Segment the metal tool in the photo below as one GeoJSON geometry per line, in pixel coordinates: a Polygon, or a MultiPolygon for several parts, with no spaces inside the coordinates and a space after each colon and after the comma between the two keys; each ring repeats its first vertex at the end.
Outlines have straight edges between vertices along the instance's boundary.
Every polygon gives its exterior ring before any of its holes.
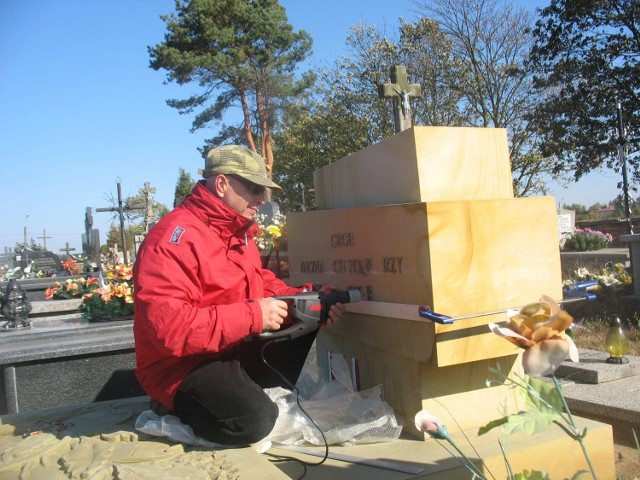
{"type": "Polygon", "coordinates": [[[283,324],[287,327],[280,330],[264,332],[257,338],[273,340],[291,340],[316,330],[327,321],[331,306],[340,303],[357,302],[361,300],[360,290],[354,289],[344,291],[333,289],[326,291],[306,292],[297,294],[281,296],[274,296],[273,298],[285,301],[288,305],[288,314],[283,324]]]}
{"type": "MultiPolygon", "coordinates": [[[[523,307],[517,307],[485,312],[454,317],[439,313],[433,311],[430,306],[424,305],[418,306],[418,313],[420,317],[428,319],[439,324],[448,325],[457,321],[477,318],[499,314],[504,314],[513,310],[518,311],[523,307]]],[[[593,300],[597,297],[595,295],[587,292],[575,292],[575,295],[568,295],[572,298],[566,298],[558,302],[559,305],[585,300],[593,300]]]]}

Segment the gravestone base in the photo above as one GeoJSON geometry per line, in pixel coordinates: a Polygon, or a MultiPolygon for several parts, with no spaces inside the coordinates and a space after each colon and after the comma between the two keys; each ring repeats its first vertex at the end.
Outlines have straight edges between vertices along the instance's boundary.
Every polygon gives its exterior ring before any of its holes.
{"type": "Polygon", "coordinates": [[[352,372],[352,378],[358,378],[360,391],[382,384],[382,397],[393,409],[396,416],[404,421],[404,433],[416,437],[423,438],[413,425],[413,418],[419,410],[425,409],[442,419],[454,417],[458,427],[464,430],[475,430],[491,421],[502,417],[505,408],[512,415],[525,409],[519,389],[505,385],[505,379],[491,374],[490,367],[512,377],[516,374],[523,376],[518,356],[514,355],[493,359],[487,359],[441,367],[429,362],[429,358],[421,359],[391,347],[385,348],[363,341],[328,332],[324,329],[318,336],[316,341],[318,364],[324,378],[328,378],[330,353],[342,354],[353,371],[355,367],[358,372],[352,372]],[[489,378],[495,381],[489,388],[486,383],[489,378]]]}
{"type": "Polygon", "coordinates": [[[24,363],[4,367],[4,388],[11,391],[10,395],[4,392],[9,404],[4,408],[0,405],[0,411],[29,411],[117,399],[145,395],[135,376],[135,354],[130,350],[105,354],[72,356],[24,363]]]}
{"type": "MultiPolygon", "coordinates": [[[[307,469],[306,480],[317,480],[329,478],[333,480],[351,480],[355,479],[386,480],[410,479],[415,480],[468,480],[473,476],[434,439],[420,441],[404,437],[393,442],[344,447],[330,446],[330,454],[347,455],[368,460],[391,462],[394,466],[420,468],[421,474],[404,473],[329,459],[320,466],[307,469]]],[[[516,433],[502,439],[511,468],[514,473],[530,470],[546,471],[552,479],[571,478],[579,470],[590,470],[578,442],[571,439],[558,427],[553,425],[545,431],[534,435],[516,433]]],[[[446,421],[452,439],[465,454],[488,478],[508,478],[504,459],[499,446],[500,436],[499,429],[478,437],[475,431],[457,432],[453,421],[446,421]]],[[[584,444],[599,479],[616,479],[611,426],[577,416],[576,420],[581,430],[587,428],[588,432],[584,444]]],[[[316,463],[319,458],[295,452],[273,449],[277,453],[316,463]]],[[[299,472],[299,466],[291,462],[275,464],[292,478],[299,472]]],[[[324,454],[324,448],[316,448],[315,453],[324,454]]],[[[451,446],[445,442],[445,446],[452,450],[451,446]]]]}

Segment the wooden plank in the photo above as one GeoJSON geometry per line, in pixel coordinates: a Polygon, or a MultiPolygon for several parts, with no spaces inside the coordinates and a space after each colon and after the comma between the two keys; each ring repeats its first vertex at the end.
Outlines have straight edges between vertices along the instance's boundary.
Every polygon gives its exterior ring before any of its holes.
{"type": "Polygon", "coordinates": [[[314,172],[316,202],[320,209],[440,201],[514,198],[506,129],[458,127],[412,127],[377,144],[336,161],[314,172]]]}
{"type": "MultiPolygon", "coordinates": [[[[344,337],[346,342],[352,340],[383,349],[389,349],[399,355],[418,362],[430,362],[433,352],[433,348],[436,340],[435,325],[429,321],[409,320],[398,318],[346,313],[340,321],[327,330],[334,335],[344,337]]],[[[361,302],[365,303],[378,303],[376,302],[361,302]]]]}
{"type": "Polygon", "coordinates": [[[387,348],[399,354],[420,362],[428,362],[440,367],[518,354],[521,350],[510,343],[490,332],[487,326],[489,322],[498,323],[506,320],[506,314],[502,313],[461,320],[449,325],[436,324],[418,315],[418,306],[414,305],[369,301],[347,304],[347,312],[341,321],[331,329],[332,333],[354,339],[381,348],[387,348]]]}

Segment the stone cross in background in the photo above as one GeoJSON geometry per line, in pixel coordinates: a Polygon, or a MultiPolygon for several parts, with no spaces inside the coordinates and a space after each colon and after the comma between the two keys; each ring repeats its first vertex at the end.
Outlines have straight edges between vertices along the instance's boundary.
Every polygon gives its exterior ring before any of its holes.
{"type": "Polygon", "coordinates": [[[144,198],[145,210],[145,233],[148,233],[151,224],[154,220],[153,203],[152,201],[153,195],[156,191],[156,188],[151,187],[150,182],[146,181],[143,188],[139,190],[140,195],[144,198]]]}
{"type": "Polygon", "coordinates": [[[378,95],[382,98],[393,98],[395,132],[398,133],[412,127],[410,98],[421,97],[421,88],[419,84],[408,84],[407,75],[405,66],[393,66],[390,71],[390,75],[391,83],[386,83],[378,85],[378,95]]]}

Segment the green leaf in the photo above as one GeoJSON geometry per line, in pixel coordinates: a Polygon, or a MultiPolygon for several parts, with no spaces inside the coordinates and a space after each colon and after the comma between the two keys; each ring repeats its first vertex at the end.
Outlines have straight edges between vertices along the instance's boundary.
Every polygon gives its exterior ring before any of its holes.
{"type": "Polygon", "coordinates": [[[541,432],[547,429],[551,423],[560,418],[558,414],[549,414],[533,411],[528,412],[522,412],[516,415],[512,415],[508,417],[508,422],[503,427],[503,431],[507,434],[518,432],[522,432],[532,434],[541,432]]]}
{"type": "Polygon", "coordinates": [[[577,472],[571,477],[571,480],[578,480],[582,478],[591,478],[591,473],[587,471],[582,470],[577,472]]]}
{"type": "Polygon", "coordinates": [[[539,378],[533,377],[527,377],[527,384],[539,395],[536,395],[528,391],[525,399],[525,403],[528,411],[537,411],[541,413],[552,414],[558,415],[565,410],[563,407],[564,403],[560,394],[557,390],[554,385],[539,378]],[[548,404],[553,408],[549,408],[548,404]]]}
{"type": "Polygon", "coordinates": [[[495,428],[503,425],[507,423],[509,419],[509,417],[503,417],[503,418],[495,420],[494,420],[483,426],[479,428],[478,435],[484,435],[484,434],[495,428]]]}
{"type": "Polygon", "coordinates": [[[523,470],[523,472],[514,475],[515,480],[549,480],[550,478],[547,472],[543,471],[533,471],[523,470]]]}

